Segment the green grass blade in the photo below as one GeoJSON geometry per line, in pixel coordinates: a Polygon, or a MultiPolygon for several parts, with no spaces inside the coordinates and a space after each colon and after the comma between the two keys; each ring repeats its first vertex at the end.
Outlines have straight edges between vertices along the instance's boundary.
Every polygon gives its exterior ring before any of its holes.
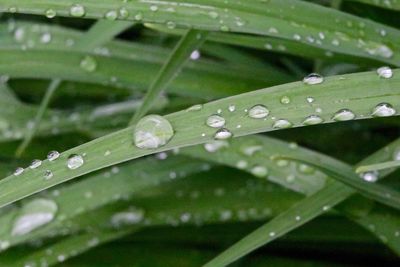
{"type": "Polygon", "coordinates": [[[131,120],[129,124],[133,124],[137,123],[140,118],[147,113],[153,104],[155,100],[163,90],[165,90],[170,83],[179,73],[183,67],[183,66],[190,58],[191,53],[200,47],[205,41],[207,37],[208,33],[203,31],[193,30],[188,30],[186,34],[180,40],[159,72],[150,86],[144,98],[143,102],[141,106],[134,115],[131,120]]]}
{"type": "Polygon", "coordinates": [[[330,77],[325,79],[324,83],[312,86],[300,82],[287,84],[227,98],[205,104],[200,111],[182,111],[165,116],[176,132],[169,143],[162,147],[152,150],[141,149],[133,145],[132,135],[134,127],[130,127],[92,141],[62,153],[59,159],[54,162],[44,161],[39,169],[26,169],[23,175],[9,177],[0,181],[0,207],[26,196],[90,172],[128,160],[179,147],[187,146],[209,142],[214,139],[217,130],[205,125],[207,118],[220,110],[224,110],[223,115],[231,132],[236,137],[279,129],[273,119],[280,118],[289,121],[293,127],[303,126],[304,119],[315,112],[316,108],[321,107],[320,115],[326,122],[334,122],[333,118],[337,111],[347,107],[359,118],[368,118],[372,116],[372,111],[377,104],[385,102],[390,102],[394,104],[394,108],[400,108],[395,104],[399,102],[400,94],[397,90],[400,77],[395,69],[393,79],[382,79],[373,72],[330,77]],[[250,118],[246,112],[257,104],[262,104],[269,108],[272,115],[265,120],[250,118]],[[73,154],[83,155],[85,163],[79,168],[71,170],[66,167],[67,158],[73,154]],[[53,171],[54,177],[48,181],[43,181],[43,174],[46,169],[53,171]],[[286,95],[293,98],[289,105],[281,104],[279,99],[286,95]],[[310,95],[318,99],[315,104],[305,101],[310,95]],[[227,109],[234,104],[236,112],[231,112],[227,109]],[[110,151],[110,156],[104,157],[105,151],[110,151]],[[352,87],[351,91],[346,89],[352,87]]]}
{"type": "MultiPolygon", "coordinates": [[[[138,20],[148,23],[162,23],[167,22],[177,28],[189,28],[211,31],[228,31],[278,37],[284,39],[293,40],[295,35],[301,36],[298,41],[313,47],[320,47],[326,50],[354,55],[359,55],[384,61],[389,64],[399,64],[399,46],[397,41],[400,36],[400,31],[382,24],[341,12],[337,10],[298,0],[289,0],[284,2],[277,0],[272,0],[267,3],[256,1],[251,1],[244,5],[238,0],[230,1],[229,6],[223,2],[215,0],[192,0],[180,5],[173,1],[168,1],[162,4],[143,2],[139,0],[124,3],[123,7],[130,15],[123,20],[138,20]],[[221,22],[218,18],[223,15],[225,19],[221,22]],[[172,5],[174,9],[174,13],[168,10],[172,5]],[[285,10],[285,16],[282,16],[282,10],[285,10]],[[324,17],[323,22],[318,18],[324,17]],[[387,34],[381,35],[382,30],[387,34]],[[347,27],[349,23],[353,27],[347,27]],[[342,23],[337,23],[338,19],[342,23]]],[[[75,3],[71,0],[56,4],[51,0],[20,1],[16,3],[12,0],[0,0],[1,12],[8,12],[10,8],[20,13],[24,13],[44,15],[46,10],[51,10],[62,16],[74,17],[70,10],[75,3]]],[[[82,5],[83,11],[80,17],[101,19],[110,9],[119,10],[121,5],[108,0],[100,4],[96,1],[87,1],[82,5]]]]}
{"type": "Polygon", "coordinates": [[[400,166],[400,160],[396,160],[387,162],[379,163],[378,163],[367,165],[357,167],[356,172],[359,173],[363,173],[371,171],[375,171],[387,169],[392,168],[396,168],[400,166]]]}

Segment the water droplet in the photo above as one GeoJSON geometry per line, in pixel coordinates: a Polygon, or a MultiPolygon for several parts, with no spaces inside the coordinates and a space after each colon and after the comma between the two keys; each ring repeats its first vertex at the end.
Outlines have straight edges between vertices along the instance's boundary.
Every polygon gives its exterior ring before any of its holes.
{"type": "Polygon", "coordinates": [[[248,164],[247,161],[243,160],[239,160],[236,165],[236,167],[240,169],[244,169],[247,168],[248,164]]]}
{"type": "Polygon", "coordinates": [[[37,159],[35,160],[33,160],[30,165],[29,167],[32,169],[38,168],[38,167],[42,165],[42,161],[37,159]]]}
{"type": "Polygon", "coordinates": [[[283,119],[278,119],[280,120],[275,121],[273,125],[273,128],[279,129],[283,129],[292,127],[292,123],[287,120],[283,119]]]}
{"type": "Polygon", "coordinates": [[[174,131],[169,121],[163,117],[158,115],[149,115],[142,118],[137,124],[134,131],[134,142],[137,147],[145,149],[153,149],[158,148],[167,144],[174,134],[174,131]]]}
{"type": "Polygon", "coordinates": [[[266,167],[262,166],[254,166],[251,170],[251,172],[254,176],[259,177],[264,177],[268,175],[268,169],[266,167]]]}
{"type": "Polygon", "coordinates": [[[225,128],[223,128],[219,130],[215,133],[214,138],[218,140],[222,140],[231,138],[233,134],[227,129],[225,128]]]}
{"type": "Polygon", "coordinates": [[[228,142],[221,140],[215,140],[215,141],[208,143],[204,144],[204,146],[205,150],[211,153],[213,153],[219,150],[224,147],[228,147],[229,146],[228,142]]]}
{"type": "Polygon", "coordinates": [[[70,15],[74,17],[82,17],[84,16],[86,12],[84,6],[83,6],[79,4],[75,4],[71,6],[70,11],[70,15]]]}
{"type": "Polygon", "coordinates": [[[202,110],[203,106],[202,104],[197,104],[192,106],[188,108],[187,107],[187,111],[198,111],[202,110]]]}
{"type": "Polygon", "coordinates": [[[84,160],[82,156],[81,155],[73,154],[69,156],[67,160],[67,167],[70,169],[76,169],[80,167],[84,164],[84,160]]]}
{"type": "Polygon", "coordinates": [[[50,19],[55,17],[57,14],[55,10],[51,9],[47,9],[45,12],[45,16],[50,19]]]}
{"type": "Polygon", "coordinates": [[[269,110],[263,105],[256,105],[251,108],[250,109],[248,112],[249,117],[253,118],[258,119],[266,118],[268,116],[269,112],[269,110]]]}
{"type": "Polygon", "coordinates": [[[333,117],[331,118],[335,121],[346,121],[351,120],[355,118],[355,114],[350,110],[346,109],[342,109],[335,113],[333,117]]]}
{"type": "Polygon", "coordinates": [[[312,97],[307,97],[306,100],[308,103],[312,103],[316,100],[312,97]]]}
{"type": "Polygon", "coordinates": [[[13,227],[11,233],[13,236],[17,236],[26,234],[52,221],[54,218],[58,208],[56,203],[51,200],[39,198],[40,199],[35,199],[24,205],[23,206],[20,211],[14,222],[13,227]]]}
{"type": "Polygon", "coordinates": [[[115,213],[111,218],[111,223],[113,227],[121,227],[135,224],[139,223],[143,220],[144,216],[144,211],[141,209],[132,208],[128,211],[115,213]]]}
{"type": "Polygon", "coordinates": [[[393,76],[393,72],[391,68],[386,66],[382,67],[381,67],[377,69],[377,74],[380,76],[378,77],[385,78],[391,78],[393,76]]]}
{"type": "Polygon", "coordinates": [[[46,170],[44,174],[45,181],[46,180],[48,180],[52,178],[53,176],[53,175],[52,171],[48,170],[46,170]]]}
{"type": "Polygon", "coordinates": [[[383,117],[392,116],[396,114],[396,110],[393,107],[393,106],[387,103],[380,103],[373,109],[372,114],[373,117],[383,117]]]}
{"type": "Polygon", "coordinates": [[[218,128],[223,127],[225,124],[225,120],[222,116],[218,115],[212,115],[208,117],[206,123],[209,127],[218,128]]]}
{"type": "Polygon", "coordinates": [[[191,53],[190,58],[192,60],[198,60],[201,56],[201,54],[199,50],[195,50],[191,53]]]}
{"type": "Polygon", "coordinates": [[[316,73],[312,73],[310,74],[303,79],[303,82],[306,84],[310,85],[319,84],[323,82],[324,80],[324,78],[320,75],[316,73]]]}
{"type": "Polygon", "coordinates": [[[208,14],[211,18],[215,19],[218,18],[219,14],[218,13],[214,11],[210,11],[208,14]]]}
{"type": "Polygon", "coordinates": [[[125,19],[129,17],[129,12],[126,8],[122,8],[119,10],[119,14],[122,19],[125,19]]]}
{"type": "Polygon", "coordinates": [[[48,43],[51,41],[52,37],[50,33],[43,33],[40,38],[41,43],[47,44],[48,43]]]}
{"type": "Polygon", "coordinates": [[[156,12],[158,10],[158,6],[154,5],[151,5],[150,8],[151,11],[156,12]]]}
{"type": "Polygon", "coordinates": [[[49,161],[53,161],[59,158],[60,154],[58,151],[50,151],[47,156],[47,158],[49,161]]]}
{"type": "Polygon", "coordinates": [[[304,125],[314,125],[319,124],[323,122],[323,120],[320,116],[316,115],[311,115],[307,117],[306,117],[304,121],[303,122],[304,125]]]}
{"type": "Polygon", "coordinates": [[[280,102],[283,104],[289,104],[291,101],[289,97],[287,96],[283,96],[282,98],[281,96],[280,102]]]}
{"type": "Polygon", "coordinates": [[[369,171],[371,172],[367,172],[360,174],[360,176],[364,181],[369,182],[376,182],[378,180],[379,174],[377,171],[369,171]]]}
{"type": "Polygon", "coordinates": [[[97,62],[96,61],[93,57],[89,56],[85,56],[81,61],[80,63],[80,67],[86,71],[88,72],[92,72],[96,70],[97,66],[97,62]]]}
{"type": "Polygon", "coordinates": [[[230,112],[234,112],[236,109],[235,105],[229,105],[228,109],[230,112]]]}
{"type": "Polygon", "coordinates": [[[24,171],[24,168],[20,167],[16,168],[16,170],[14,171],[14,175],[17,176],[21,175],[24,171]]]}
{"type": "Polygon", "coordinates": [[[395,150],[395,151],[393,155],[393,160],[399,160],[400,162],[400,149],[399,149],[395,150]]]}
{"type": "Polygon", "coordinates": [[[111,10],[107,12],[106,13],[104,16],[107,20],[116,20],[118,16],[118,15],[117,11],[113,10],[111,10]]]}

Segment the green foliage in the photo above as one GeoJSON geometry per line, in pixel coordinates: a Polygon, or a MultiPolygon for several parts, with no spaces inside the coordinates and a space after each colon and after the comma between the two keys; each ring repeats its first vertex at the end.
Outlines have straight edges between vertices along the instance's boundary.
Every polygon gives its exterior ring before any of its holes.
{"type": "Polygon", "coordinates": [[[400,184],[397,178],[400,156],[399,124],[400,100],[400,26],[395,18],[399,10],[399,1],[350,0],[346,1],[256,0],[114,1],[0,0],[0,92],[0,266],[311,266],[369,266],[376,262],[385,266],[398,266],[400,251],[400,184]]]}

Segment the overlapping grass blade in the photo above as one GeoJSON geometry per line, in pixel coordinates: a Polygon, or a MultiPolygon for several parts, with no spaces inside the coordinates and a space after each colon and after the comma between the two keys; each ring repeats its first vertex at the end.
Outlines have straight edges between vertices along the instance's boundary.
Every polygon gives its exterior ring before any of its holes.
{"type": "MultiPolygon", "coordinates": [[[[227,31],[272,36],[290,40],[295,39],[302,43],[332,51],[347,54],[378,59],[390,64],[398,64],[400,55],[398,54],[399,46],[396,41],[400,36],[400,32],[393,28],[375,22],[311,3],[295,0],[289,0],[284,2],[277,0],[272,0],[267,2],[249,1],[245,6],[238,0],[230,1],[229,4],[214,0],[192,0],[184,2],[167,1],[160,3],[133,1],[124,3],[122,7],[111,0],[105,1],[100,4],[96,1],[90,0],[82,4],[83,14],[78,14],[82,17],[100,19],[111,10],[118,10],[122,8],[130,14],[120,19],[127,20],[138,20],[148,23],[163,23],[167,22],[174,27],[192,28],[201,30],[218,31],[227,31]],[[221,24],[218,18],[223,15],[224,19],[221,24]],[[170,7],[174,8],[174,13],[168,11],[170,7]],[[324,17],[323,22],[318,18],[324,17]],[[281,11],[285,10],[284,16],[281,11]]],[[[56,4],[50,0],[21,1],[17,2],[10,0],[2,0],[0,3],[2,12],[7,12],[11,8],[17,12],[44,15],[47,10],[51,10],[61,16],[75,16],[70,12],[75,3],[71,0],[56,4]]]]}
{"type": "Polygon", "coordinates": [[[183,111],[164,116],[170,122],[176,133],[168,144],[157,149],[151,150],[141,149],[132,144],[132,126],[92,141],[62,153],[59,159],[53,162],[44,161],[39,169],[26,169],[23,175],[9,177],[0,181],[0,207],[24,197],[92,171],[116,164],[121,162],[166,150],[208,142],[214,139],[215,129],[205,125],[207,118],[219,110],[224,110],[223,115],[232,133],[235,137],[279,129],[272,118],[286,119],[293,127],[303,126],[303,121],[319,107],[322,111],[318,114],[327,122],[333,122],[334,114],[344,108],[350,109],[359,118],[370,118],[377,104],[390,101],[396,109],[400,93],[397,89],[400,79],[396,69],[392,79],[382,79],[372,72],[331,77],[326,79],[324,83],[310,86],[301,82],[287,84],[227,98],[205,104],[200,111],[183,111]],[[249,117],[246,111],[257,104],[263,104],[270,110],[271,116],[266,121],[249,117]],[[66,164],[68,157],[73,154],[82,155],[85,163],[78,169],[69,169],[66,164]],[[54,177],[48,181],[43,181],[43,173],[48,169],[54,173],[54,177]],[[292,98],[290,105],[282,105],[280,101],[281,97],[286,95],[292,98]],[[311,94],[318,102],[310,104],[306,100],[311,94]],[[236,112],[229,112],[228,107],[234,104],[236,112]],[[103,156],[106,151],[111,152],[108,157],[103,156]],[[352,87],[350,93],[346,88],[352,87]],[[15,183],[19,183],[16,189],[15,183]]]}
{"type": "Polygon", "coordinates": [[[400,166],[400,160],[393,160],[395,161],[391,161],[380,163],[371,164],[369,165],[359,166],[356,170],[357,173],[363,173],[371,171],[375,171],[392,168],[396,168],[400,166]]]}
{"type": "Polygon", "coordinates": [[[167,60],[151,84],[144,98],[143,103],[131,119],[130,124],[136,124],[141,117],[147,113],[161,92],[166,89],[171,82],[179,73],[183,67],[186,62],[190,59],[190,55],[204,43],[207,37],[208,33],[203,31],[193,30],[188,30],[187,32],[181,39],[177,44],[167,60]]]}

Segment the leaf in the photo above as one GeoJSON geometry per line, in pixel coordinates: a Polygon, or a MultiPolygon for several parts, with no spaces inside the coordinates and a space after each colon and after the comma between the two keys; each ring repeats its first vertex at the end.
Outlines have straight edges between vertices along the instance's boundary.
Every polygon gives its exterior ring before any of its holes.
{"type": "Polygon", "coordinates": [[[373,5],[379,7],[392,10],[396,10],[396,11],[400,10],[400,2],[396,1],[398,0],[387,1],[383,1],[367,0],[345,0],[347,1],[364,3],[365,4],[373,5]]]}
{"type": "Polygon", "coordinates": [[[217,130],[205,125],[206,119],[220,109],[224,111],[223,115],[231,132],[237,137],[255,133],[276,130],[276,124],[270,117],[285,119],[295,127],[303,126],[304,119],[314,113],[316,108],[322,107],[320,115],[326,122],[333,122],[332,118],[337,111],[348,107],[359,118],[367,118],[371,116],[371,110],[379,103],[387,102],[398,103],[395,99],[400,97],[395,88],[400,80],[397,69],[392,79],[380,79],[376,74],[371,72],[326,78],[324,83],[312,86],[298,82],[256,91],[220,100],[203,105],[201,110],[195,111],[183,111],[164,116],[172,125],[175,134],[170,142],[161,148],[151,150],[141,149],[132,144],[132,134],[133,126],[92,141],[62,153],[59,159],[53,162],[44,161],[39,169],[26,169],[23,175],[9,177],[0,181],[0,206],[6,205],[29,195],[90,172],[128,160],[171,149],[203,143],[213,140],[217,130]],[[269,108],[272,115],[265,120],[250,118],[245,111],[257,104],[262,104],[269,108]],[[79,168],[70,170],[66,165],[68,157],[74,154],[83,156],[84,164],[79,168]],[[292,103],[287,106],[280,103],[281,97],[286,95],[292,97],[292,103]],[[54,177],[48,181],[43,181],[43,173],[48,169],[54,173],[54,177]],[[317,104],[306,103],[306,98],[311,95],[318,100],[317,104]],[[228,112],[229,105],[234,105],[236,112],[228,112]],[[111,151],[108,157],[103,156],[106,151],[111,151]],[[346,89],[352,87],[351,93],[346,89]]]}
{"type": "Polygon", "coordinates": [[[371,164],[369,165],[359,166],[356,170],[357,173],[363,173],[371,171],[376,171],[386,169],[399,167],[400,165],[400,161],[398,160],[393,160],[395,161],[391,161],[380,163],[371,164]]]}
{"type": "Polygon", "coordinates": [[[167,60],[153,81],[148,90],[144,98],[143,103],[131,119],[130,124],[136,124],[142,116],[146,114],[149,110],[153,104],[155,100],[159,95],[171,82],[179,73],[183,67],[183,66],[190,58],[191,53],[200,47],[205,41],[207,37],[208,33],[203,31],[192,30],[188,30],[187,32],[181,39],[177,44],[167,60]]]}
{"type": "MultiPolygon", "coordinates": [[[[377,59],[390,64],[398,65],[400,55],[398,55],[399,46],[396,41],[400,36],[400,32],[393,28],[372,21],[318,5],[306,2],[294,0],[285,1],[273,0],[267,2],[251,1],[244,5],[238,0],[230,1],[229,4],[214,0],[191,0],[179,5],[173,0],[160,3],[146,2],[135,0],[124,4],[123,8],[130,14],[125,20],[139,20],[146,23],[160,23],[169,22],[170,27],[185,28],[212,31],[228,31],[242,33],[247,33],[277,37],[293,41],[295,35],[301,36],[298,41],[313,47],[320,47],[326,50],[347,54],[377,59]],[[174,7],[174,12],[167,12],[170,7],[174,7]],[[221,25],[219,18],[225,17],[221,25]],[[388,33],[382,37],[381,31],[388,33]],[[318,18],[324,17],[323,22],[318,18]],[[349,23],[353,27],[346,27],[349,23]],[[284,16],[281,11],[285,10],[284,16]]],[[[1,11],[6,12],[11,8],[17,12],[44,15],[45,10],[52,10],[60,16],[74,17],[70,10],[75,3],[71,1],[56,4],[51,0],[20,1],[16,3],[11,0],[0,0],[1,11]]],[[[82,5],[84,13],[80,17],[101,19],[110,9],[117,10],[121,8],[121,4],[115,4],[112,0],[108,0],[100,4],[92,1],[86,2],[82,5]]]]}

